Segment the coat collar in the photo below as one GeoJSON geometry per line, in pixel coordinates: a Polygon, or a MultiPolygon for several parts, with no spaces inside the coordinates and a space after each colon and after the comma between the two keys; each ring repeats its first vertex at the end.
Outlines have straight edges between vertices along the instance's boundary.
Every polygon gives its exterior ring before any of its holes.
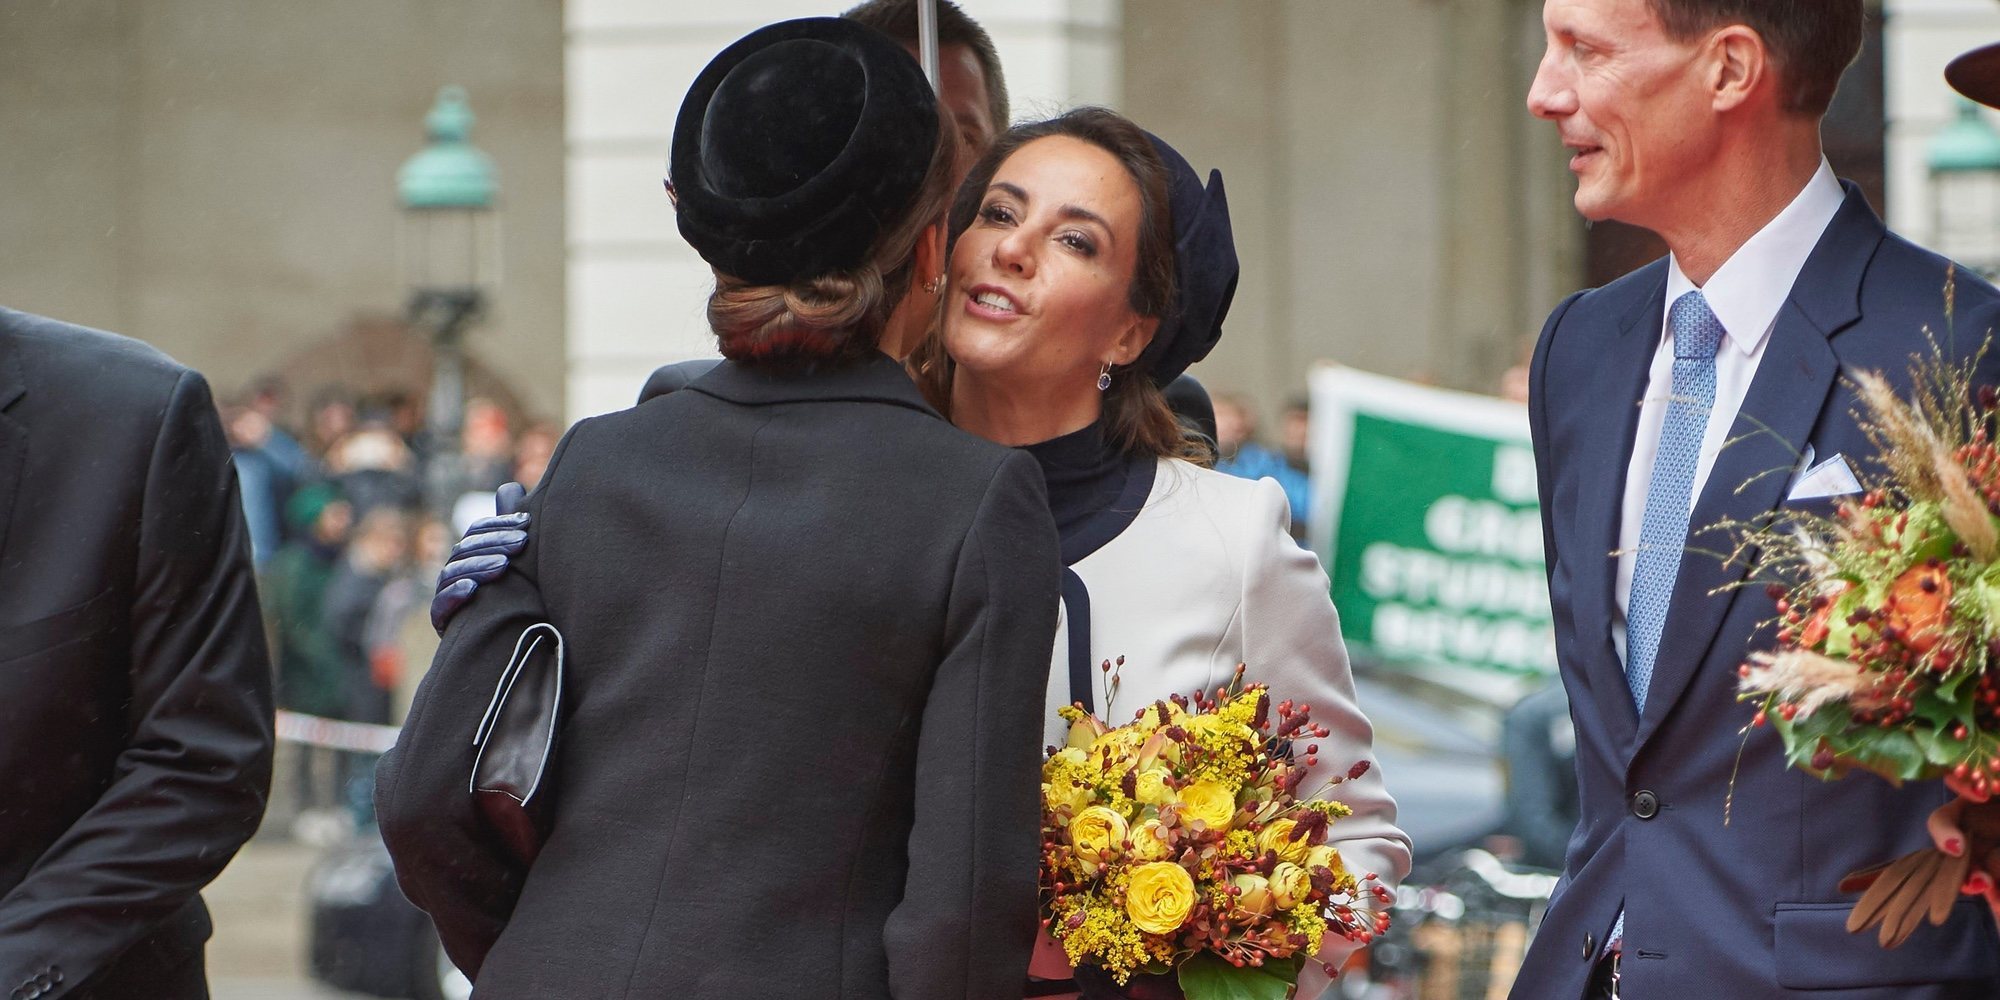
{"type": "Polygon", "coordinates": [[[942,420],[941,415],[927,403],[901,363],[877,352],[864,359],[836,366],[821,366],[800,370],[775,370],[726,360],[688,385],[687,389],[740,405],[757,406],[804,402],[871,402],[906,407],[942,420]]]}
{"type": "MultiPolygon", "coordinates": [[[[1780,505],[1792,469],[1820,418],[1841,368],[1829,339],[1861,319],[1860,295],[1865,272],[1887,231],[1859,190],[1849,183],[1846,200],[1811,255],[1777,317],[1770,344],[1690,518],[1691,536],[1679,569],[1644,714],[1636,736],[1639,747],[1657,730],[1712,650],[1731,608],[1742,598],[1746,559],[1725,563],[1716,551],[1727,549],[1727,541],[1710,527],[1725,519],[1755,522],[1780,505]]],[[[1731,670],[1746,650],[1725,650],[1731,670]]]]}

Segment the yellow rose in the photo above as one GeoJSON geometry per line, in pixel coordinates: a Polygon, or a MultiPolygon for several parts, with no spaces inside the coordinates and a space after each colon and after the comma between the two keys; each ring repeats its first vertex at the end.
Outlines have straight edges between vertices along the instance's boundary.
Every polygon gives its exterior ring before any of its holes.
{"type": "Polygon", "coordinates": [[[1090,790],[1065,779],[1058,782],[1042,784],[1044,803],[1050,810],[1060,812],[1065,810],[1073,817],[1090,805],[1091,797],[1090,790]]]}
{"type": "Polygon", "coordinates": [[[1146,740],[1146,734],[1133,729],[1121,728],[1098,737],[1090,747],[1089,758],[1091,764],[1112,771],[1121,771],[1129,768],[1132,760],[1146,740]]]}
{"type": "Polygon", "coordinates": [[[1312,889],[1311,877],[1307,869],[1289,862],[1281,862],[1275,866],[1269,880],[1274,900],[1279,909],[1289,909],[1308,899],[1312,889]]]}
{"type": "Polygon", "coordinates": [[[1215,781],[1204,780],[1194,782],[1180,790],[1177,797],[1183,817],[1190,820],[1200,820],[1211,830],[1227,830],[1237,810],[1234,795],[1227,786],[1215,781]]]}
{"type": "Polygon", "coordinates": [[[1139,865],[1131,870],[1125,898],[1126,911],[1133,922],[1142,932],[1165,935],[1178,930],[1187,919],[1196,899],[1194,880],[1179,864],[1162,861],[1139,865]]]}
{"type": "Polygon", "coordinates": [[[1128,829],[1126,819],[1112,808],[1099,805],[1085,808],[1071,820],[1068,830],[1072,846],[1079,857],[1087,861],[1107,864],[1122,852],[1128,829]]]}
{"type": "Polygon", "coordinates": [[[1332,845],[1320,845],[1309,850],[1305,866],[1309,869],[1325,867],[1337,875],[1345,874],[1344,862],[1337,850],[1332,845]]]}
{"type": "Polygon", "coordinates": [[[1173,801],[1175,793],[1169,782],[1172,773],[1164,767],[1152,767],[1136,774],[1134,798],[1141,803],[1158,806],[1173,801]]]}
{"type": "Polygon", "coordinates": [[[1291,839],[1298,825],[1291,818],[1281,818],[1266,826],[1258,838],[1259,853],[1275,852],[1280,860],[1298,864],[1306,864],[1312,846],[1307,838],[1291,839]]]}
{"type": "Polygon", "coordinates": [[[1240,874],[1231,879],[1232,886],[1239,891],[1236,896],[1236,906],[1246,912],[1258,915],[1267,915],[1272,912],[1275,900],[1270,883],[1265,877],[1254,874],[1240,874]]]}
{"type": "Polygon", "coordinates": [[[1147,819],[1131,830],[1132,856],[1135,860],[1146,862],[1164,860],[1171,854],[1171,847],[1167,833],[1158,819],[1147,819]]]}

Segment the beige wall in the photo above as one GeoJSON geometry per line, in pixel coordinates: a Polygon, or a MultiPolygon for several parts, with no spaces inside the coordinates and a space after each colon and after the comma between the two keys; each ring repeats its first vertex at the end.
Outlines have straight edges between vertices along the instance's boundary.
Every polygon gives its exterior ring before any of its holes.
{"type": "Polygon", "coordinates": [[[505,280],[491,319],[471,334],[472,355],[508,376],[534,410],[553,417],[562,413],[563,239],[562,32],[559,0],[340,0],[334,3],[246,2],[239,0],[39,0],[0,4],[0,303],[137,336],[205,371],[223,393],[361,313],[398,311],[403,295],[395,258],[394,172],[422,144],[421,120],[440,84],[465,85],[479,119],[473,141],[494,156],[502,182],[505,280]]]}
{"type": "Polygon", "coordinates": [[[1540,50],[1539,3],[1526,0],[1286,0],[1225,4],[1193,0],[1149,0],[1125,5],[1125,109],[1185,152],[1198,168],[1219,167],[1225,174],[1244,273],[1223,343],[1194,373],[1216,390],[1250,392],[1268,408],[1304,389],[1308,365],[1324,358],[1391,375],[1434,379],[1451,386],[1489,391],[1555,302],[1579,283],[1582,226],[1568,207],[1569,179],[1552,129],[1528,116],[1522,101],[1540,50]]]}

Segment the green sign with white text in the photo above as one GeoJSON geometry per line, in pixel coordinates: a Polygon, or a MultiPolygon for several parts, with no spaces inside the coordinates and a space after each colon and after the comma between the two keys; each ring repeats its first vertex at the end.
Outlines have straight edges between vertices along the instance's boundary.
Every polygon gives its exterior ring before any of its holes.
{"type": "Polygon", "coordinates": [[[1314,518],[1312,538],[1328,572],[1346,643],[1381,660],[1399,663],[1448,665],[1519,674],[1553,671],[1555,659],[1532,453],[1524,407],[1499,400],[1431,388],[1341,368],[1315,371],[1313,382],[1314,518]]]}

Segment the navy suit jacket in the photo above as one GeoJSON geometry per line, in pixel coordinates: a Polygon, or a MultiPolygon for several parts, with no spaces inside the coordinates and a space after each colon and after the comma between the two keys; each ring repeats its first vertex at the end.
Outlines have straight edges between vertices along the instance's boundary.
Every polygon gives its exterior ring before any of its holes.
{"type": "MultiPolygon", "coordinates": [[[[1565,875],[1516,982],[1514,1000],[1579,998],[1622,905],[1625,909],[1624,994],[1642,998],[1751,998],[1836,994],[1844,1000],[2000,997],[2000,940],[1984,903],[1962,898],[1944,926],[1923,928],[1894,952],[1843,928],[1854,899],[1835,890],[1843,874],[1928,845],[1923,819],[1949,796],[1938,782],[1893,786],[1868,774],[1826,783],[1788,767],[1769,727],[1742,732],[1754,709],[1736,700],[1737,669],[1749,651],[1773,645],[1774,601],[1719,556],[1727,540],[1705,528],[1727,517],[1750,519],[1777,508],[1803,449],[1868,468],[1872,450],[1852,416],[1857,403],[1845,373],[1875,369],[1907,388],[1912,356],[1926,349],[1926,329],[1952,357],[1970,357],[2000,321],[2000,291],[1962,270],[1957,274],[1955,324],[1945,318],[1946,260],[1889,233],[1851,184],[1845,202],[1821,238],[1781,310],[1734,427],[1697,501],[1643,716],[1637,712],[1611,637],[1621,497],[1648,370],[1661,333],[1668,266],[1665,259],[1563,302],[1547,321],[1533,359],[1530,408],[1559,661],[1575,724],[1581,819],[1568,847],[1565,875]]],[[[2000,382],[2000,354],[1985,355],[1978,381],[2000,382]]]]}

